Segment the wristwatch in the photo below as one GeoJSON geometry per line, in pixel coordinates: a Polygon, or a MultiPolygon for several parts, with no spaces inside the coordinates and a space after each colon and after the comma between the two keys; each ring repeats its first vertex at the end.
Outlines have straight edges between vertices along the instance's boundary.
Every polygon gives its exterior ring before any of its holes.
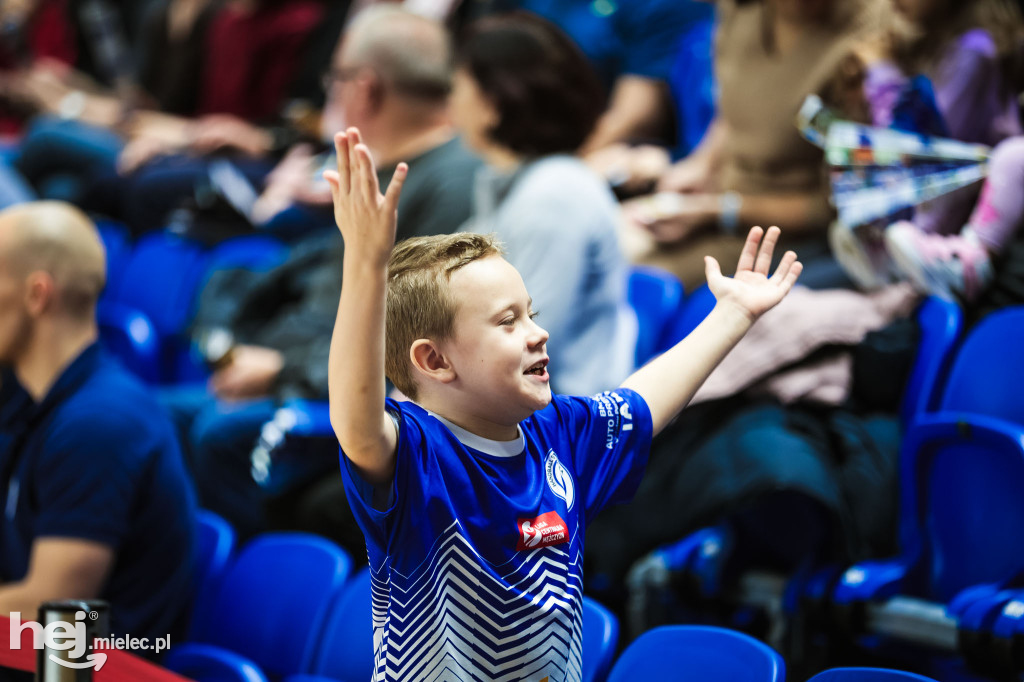
{"type": "Polygon", "coordinates": [[[719,196],[719,225],[723,233],[734,237],[738,232],[740,220],[740,212],[742,207],[743,201],[742,195],[734,191],[726,191],[719,196]]]}

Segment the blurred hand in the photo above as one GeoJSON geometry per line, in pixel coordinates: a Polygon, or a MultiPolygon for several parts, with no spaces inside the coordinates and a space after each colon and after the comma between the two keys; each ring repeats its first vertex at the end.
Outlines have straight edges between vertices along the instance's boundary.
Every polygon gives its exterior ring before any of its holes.
{"type": "Polygon", "coordinates": [[[611,184],[629,194],[649,191],[670,166],[670,156],[664,148],[651,145],[632,147],[622,144],[615,144],[597,150],[587,155],[584,160],[593,170],[603,177],[611,184]]]}
{"type": "Polygon", "coordinates": [[[129,175],[156,157],[170,154],[180,150],[177,145],[159,136],[143,135],[132,139],[121,152],[117,161],[117,170],[122,175],[129,175]]]}
{"type": "Polygon", "coordinates": [[[58,70],[42,64],[36,64],[28,71],[21,80],[21,92],[26,100],[39,109],[49,112],[57,112],[64,97],[71,93],[73,89],[67,84],[65,79],[67,68],[58,70]]]}
{"type": "Polygon", "coordinates": [[[695,154],[678,161],[663,173],[657,184],[657,190],[681,193],[707,193],[717,191],[716,179],[709,163],[704,157],[695,154]]]}
{"type": "Polygon", "coordinates": [[[623,211],[627,221],[649,232],[657,243],[676,244],[685,242],[695,235],[714,227],[717,222],[720,212],[718,195],[710,194],[679,194],[668,192],[662,192],[632,200],[623,203],[623,211]]]}
{"type": "Polygon", "coordinates": [[[207,115],[194,122],[191,129],[192,138],[190,148],[195,151],[203,154],[225,149],[233,149],[253,157],[263,156],[269,152],[272,145],[272,139],[268,132],[237,117],[223,114],[207,115]]]}
{"type": "Polygon", "coordinates": [[[717,300],[716,305],[732,306],[736,310],[745,315],[753,322],[765,312],[775,306],[791,289],[803,268],[794,252],[788,251],[784,254],[773,276],[769,277],[769,269],[780,232],[779,228],[773,226],[765,233],[761,227],[753,227],[749,232],[738,262],[736,273],[732,278],[723,276],[718,261],[710,256],[705,257],[707,284],[717,300]]]}
{"type": "Polygon", "coordinates": [[[243,345],[233,348],[230,364],[215,372],[209,381],[209,388],[220,400],[233,401],[258,398],[269,395],[284,364],[283,355],[278,351],[264,347],[243,345]]]}

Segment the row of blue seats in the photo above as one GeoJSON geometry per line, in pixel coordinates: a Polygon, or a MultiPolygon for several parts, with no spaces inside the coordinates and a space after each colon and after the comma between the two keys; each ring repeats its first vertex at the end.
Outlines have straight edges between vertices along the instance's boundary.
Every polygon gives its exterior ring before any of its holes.
{"type": "Polygon", "coordinates": [[[173,383],[204,378],[205,370],[191,355],[186,330],[196,310],[200,291],[215,270],[239,268],[256,271],[267,271],[285,260],[288,250],[282,242],[267,235],[249,235],[228,240],[214,247],[209,247],[166,231],[150,233],[132,243],[126,228],[118,223],[102,221],[97,225],[107,253],[107,284],[97,310],[102,342],[131,370],[150,383],[173,383]]]}
{"type": "MultiPolygon", "coordinates": [[[[235,535],[228,524],[211,513],[202,512],[199,521],[201,543],[196,569],[197,595],[188,642],[173,647],[164,663],[170,669],[200,682],[263,682],[275,678],[290,682],[362,682],[373,675],[370,571],[364,568],[353,576],[351,560],[344,551],[323,538],[297,533],[270,533],[257,537],[235,554],[235,535]]],[[[614,614],[589,598],[583,598],[583,682],[623,682],[639,679],[676,679],[683,670],[688,679],[714,679],[723,682],[781,682],[786,679],[784,659],[771,648],[742,633],[721,628],[690,626],[669,626],[653,629],[636,640],[613,662],[619,639],[619,626],[614,614]]],[[[837,669],[813,677],[814,682],[872,682],[928,680],[918,675],[891,670],[837,669]]]]}
{"type": "MultiPolygon", "coordinates": [[[[104,342],[131,369],[148,382],[169,383],[200,378],[202,372],[190,358],[185,332],[196,307],[199,293],[214,271],[232,268],[265,271],[282,262],[287,254],[287,247],[272,237],[261,235],[236,237],[211,248],[166,231],[151,233],[132,244],[124,227],[112,222],[100,222],[99,229],[107,251],[108,281],[98,312],[104,342]]],[[[653,268],[638,267],[631,270],[628,285],[628,297],[638,316],[640,333],[636,354],[637,364],[642,364],[680,339],[694,327],[700,318],[686,312],[703,310],[703,305],[689,307],[680,282],[669,274],[653,268]]],[[[706,290],[700,300],[705,303],[711,295],[706,290]]]]}
{"type": "MultiPolygon", "coordinates": [[[[793,620],[813,609],[819,628],[842,633],[860,647],[888,651],[896,638],[918,636],[873,631],[866,616],[872,609],[883,614],[885,605],[911,599],[920,604],[936,606],[939,614],[921,607],[918,628],[945,623],[954,631],[946,639],[970,666],[953,666],[964,674],[958,679],[979,679],[973,675],[1006,675],[1024,670],[1024,546],[1019,535],[1024,519],[1024,403],[1018,384],[1024,377],[1024,357],[1015,350],[1015,340],[1024,336],[1024,308],[1009,308],[984,318],[963,341],[958,340],[960,325],[955,309],[946,304],[946,319],[940,314],[941,304],[930,301],[919,312],[924,336],[914,372],[925,380],[909,388],[903,404],[906,428],[900,456],[900,553],[897,557],[845,567],[824,565],[789,578],[782,601],[793,620]]],[[[707,528],[657,551],[651,558],[690,583],[699,585],[704,597],[721,597],[719,550],[726,541],[722,528],[707,528]]]]}

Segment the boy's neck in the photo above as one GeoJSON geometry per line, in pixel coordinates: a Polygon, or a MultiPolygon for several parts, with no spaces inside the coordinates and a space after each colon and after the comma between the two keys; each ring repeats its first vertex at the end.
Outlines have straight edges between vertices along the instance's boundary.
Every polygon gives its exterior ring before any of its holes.
{"type": "Polygon", "coordinates": [[[505,442],[516,440],[519,436],[519,423],[507,424],[499,423],[489,419],[460,410],[454,409],[450,402],[445,402],[433,400],[426,396],[421,396],[421,400],[416,401],[418,405],[432,413],[439,416],[472,434],[492,441],[505,442]]]}

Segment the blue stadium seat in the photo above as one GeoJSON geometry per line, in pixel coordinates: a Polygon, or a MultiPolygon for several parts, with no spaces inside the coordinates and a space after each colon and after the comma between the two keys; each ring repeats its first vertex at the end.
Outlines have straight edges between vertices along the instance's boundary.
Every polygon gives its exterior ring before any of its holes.
{"type": "Polygon", "coordinates": [[[1024,571],[1024,544],[1005,541],[1024,527],[1024,449],[1024,429],[982,416],[973,416],[969,419],[947,418],[941,413],[935,418],[921,422],[908,433],[901,476],[914,482],[904,487],[902,504],[917,515],[921,538],[905,538],[904,547],[912,547],[909,589],[921,596],[946,603],[967,586],[1005,579],[1024,571]]]}
{"type": "Polygon", "coordinates": [[[680,314],[684,295],[683,287],[677,278],[670,273],[652,267],[636,266],[630,270],[628,285],[628,300],[638,316],[639,332],[636,351],[636,365],[640,366],[672,345],[669,341],[670,332],[676,318],[680,314]]]}
{"type": "Polygon", "coordinates": [[[872,668],[838,668],[819,673],[808,682],[937,682],[929,678],[913,673],[895,670],[872,668]]]}
{"type": "MultiPolygon", "coordinates": [[[[1024,523],[1024,504],[1013,491],[1024,485],[1024,462],[1020,458],[1019,432],[1024,424],[1024,403],[1015,387],[1024,374],[1024,359],[1007,347],[1008,339],[1019,338],[1024,328],[1024,306],[995,312],[979,323],[956,352],[935,410],[916,418],[903,442],[901,457],[900,556],[889,560],[859,564],[846,572],[836,588],[835,601],[841,605],[907,593],[947,603],[961,591],[976,584],[999,581],[1024,568],[1024,552],[1016,552],[999,537],[999,528],[1007,532],[1016,523],[1024,523]]],[[[922,396],[914,402],[920,407],[930,403],[922,396]]]]}
{"type": "Polygon", "coordinates": [[[169,336],[182,332],[192,313],[198,286],[206,270],[207,254],[201,244],[166,232],[152,232],[138,239],[117,289],[109,291],[113,300],[140,310],[148,315],[162,336],[169,336]]]}
{"type": "Polygon", "coordinates": [[[229,523],[214,513],[201,509],[197,515],[198,538],[194,577],[194,595],[189,635],[189,639],[194,640],[206,639],[203,630],[210,619],[209,607],[216,595],[235,549],[236,541],[236,533],[229,523]]]}
{"type": "Polygon", "coordinates": [[[153,324],[147,316],[138,310],[114,302],[101,300],[97,307],[97,318],[100,342],[106,351],[118,358],[124,366],[146,382],[157,383],[161,376],[161,351],[160,338],[153,324]]]}
{"type": "Polygon", "coordinates": [[[618,621],[613,613],[596,601],[584,596],[582,602],[583,611],[582,682],[604,682],[608,675],[618,645],[619,631],[618,621]]]}
{"type": "MultiPolygon", "coordinates": [[[[341,592],[351,568],[351,560],[343,550],[323,538],[303,533],[269,533],[258,537],[243,548],[224,576],[216,595],[210,604],[208,621],[203,629],[203,644],[238,654],[272,678],[308,672],[313,665],[317,642],[321,636],[329,609],[341,592]]],[[[197,656],[192,648],[198,645],[190,642],[178,648],[179,655],[197,656]]]]}
{"type": "Polygon", "coordinates": [[[103,294],[103,298],[110,296],[110,292],[119,290],[124,272],[130,259],[132,250],[131,236],[127,227],[117,222],[106,220],[96,220],[96,225],[106,253],[106,286],[103,294]]]}
{"type": "Polygon", "coordinates": [[[267,678],[257,666],[243,656],[210,645],[200,644],[186,644],[171,648],[163,662],[164,667],[197,682],[268,682],[267,678]]]}
{"type": "Polygon", "coordinates": [[[721,628],[694,626],[662,626],[644,633],[627,648],[616,662],[609,678],[609,682],[632,682],[639,680],[689,679],[722,682],[780,682],[785,679],[785,667],[782,657],[768,646],[742,633],[721,628]]]}
{"type": "Polygon", "coordinates": [[[957,352],[941,397],[940,409],[945,411],[984,415],[1001,419],[1014,424],[1024,425],[1024,393],[1020,389],[1020,382],[1024,377],[1024,355],[1015,348],[1014,341],[1024,337],[1024,305],[998,311],[987,316],[972,330],[964,344],[957,352]]]}
{"type": "Polygon", "coordinates": [[[900,414],[902,423],[906,428],[917,416],[936,410],[942,383],[952,355],[963,329],[963,313],[956,303],[936,297],[929,297],[922,304],[916,313],[921,335],[913,367],[901,401],[900,414]]]}
{"type": "Polygon", "coordinates": [[[288,247],[275,238],[264,235],[245,235],[226,240],[211,249],[208,256],[206,279],[216,270],[239,268],[264,273],[282,263],[288,255],[288,247]]]}
{"type": "Polygon", "coordinates": [[[310,671],[311,675],[301,675],[288,677],[285,682],[329,682],[336,680],[343,682],[361,682],[372,678],[374,652],[371,609],[372,603],[370,571],[364,568],[348,582],[327,618],[310,671]]]}

